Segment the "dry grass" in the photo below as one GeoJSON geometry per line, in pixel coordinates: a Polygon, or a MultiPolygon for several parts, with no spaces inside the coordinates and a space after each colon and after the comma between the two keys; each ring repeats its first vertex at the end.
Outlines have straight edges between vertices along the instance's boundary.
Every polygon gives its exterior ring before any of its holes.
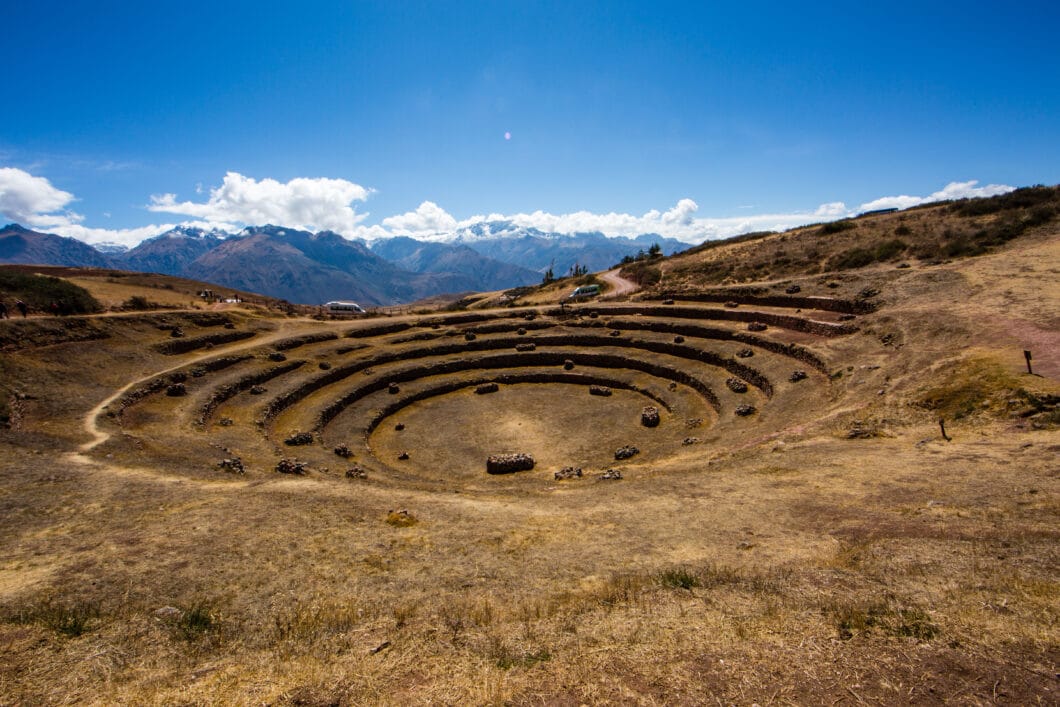
{"type": "MultiPolygon", "coordinates": [[[[18,429],[0,430],[0,704],[808,704],[809,703],[1055,703],[1057,659],[1060,657],[1060,433],[1048,418],[1017,415],[1029,400],[1060,393],[1060,371],[1048,352],[1058,348],[1056,328],[1042,318],[1056,298],[1056,237],[1017,241],[999,256],[987,255],[938,267],[866,274],[842,282],[843,292],[881,288],[884,305],[876,314],[858,317],[861,333],[826,341],[778,331],[824,358],[836,375],[785,383],[795,363],[761,351],[749,360],[778,384],[773,400],[755,393],[727,394],[716,420],[697,395],[674,394],[675,410],[652,432],[638,426],[641,399],[622,391],[599,399],[576,386],[516,386],[478,397],[469,390],[411,405],[371,437],[370,455],[353,421],[371,413],[379,397],[355,406],[325,430],[325,444],[297,448],[311,464],[306,477],[273,472],[288,431],[311,422],[323,392],[279,416],[266,439],[254,426],[263,399],[246,391],[223,403],[204,429],[183,422],[194,418],[212,387],[272,365],[263,354],[279,339],[351,326],[231,314],[239,329],[255,328],[257,337],[212,351],[167,358],[151,348],[169,333],[138,317],[103,318],[110,338],[6,352],[0,362],[9,393],[16,387],[30,397],[20,400],[18,429]],[[100,419],[110,439],[91,452],[76,454],[90,439],[83,418],[91,408],[141,377],[195,363],[198,357],[253,351],[257,359],[200,378],[188,374],[188,396],[146,399],[121,417],[100,419]],[[486,477],[482,453],[504,443],[536,445],[542,458],[535,470],[510,477],[486,477]],[[1022,374],[1023,335],[1034,342],[1041,377],[1022,374]],[[551,477],[560,464],[580,462],[583,479],[558,483],[551,477]],[[734,403],[756,395],[757,415],[742,422],[730,413],[734,403]],[[627,462],[606,458],[627,438],[645,449],[627,462]],[[221,456],[244,458],[246,475],[225,474],[215,468],[221,456]],[[621,466],[623,481],[596,481],[601,466],[621,466]],[[846,434],[856,420],[876,432],[849,440],[846,434]],[[937,417],[947,417],[950,443],[938,435],[937,417]],[[349,442],[354,458],[337,457],[335,443],[349,442]],[[367,478],[347,479],[343,469],[356,463],[367,478]]],[[[311,364],[267,382],[270,396],[340,360],[349,340],[323,341],[288,352],[311,364]]],[[[382,338],[350,355],[418,346],[382,338]]],[[[807,295],[833,291],[807,281],[807,295]]]]}

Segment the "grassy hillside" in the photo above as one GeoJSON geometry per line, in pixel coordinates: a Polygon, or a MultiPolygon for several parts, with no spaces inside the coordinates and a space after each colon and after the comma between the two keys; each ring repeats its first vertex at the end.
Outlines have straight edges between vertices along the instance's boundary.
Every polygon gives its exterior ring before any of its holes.
{"type": "Polygon", "coordinates": [[[661,268],[664,278],[656,288],[738,284],[862,269],[867,267],[936,264],[942,261],[994,252],[1016,239],[1054,228],[1060,213],[1060,187],[1029,187],[999,197],[932,204],[895,213],[873,214],[851,219],[798,228],[782,233],[757,233],[721,241],[710,241],[665,261],[661,268]]]}

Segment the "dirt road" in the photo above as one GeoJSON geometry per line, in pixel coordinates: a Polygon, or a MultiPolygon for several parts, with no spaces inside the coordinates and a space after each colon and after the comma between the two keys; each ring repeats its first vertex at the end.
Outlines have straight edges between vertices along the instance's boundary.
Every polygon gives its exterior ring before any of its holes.
{"type": "Polygon", "coordinates": [[[602,273],[601,277],[612,289],[607,293],[606,297],[614,297],[629,294],[639,289],[639,285],[620,276],[618,268],[602,273]]]}

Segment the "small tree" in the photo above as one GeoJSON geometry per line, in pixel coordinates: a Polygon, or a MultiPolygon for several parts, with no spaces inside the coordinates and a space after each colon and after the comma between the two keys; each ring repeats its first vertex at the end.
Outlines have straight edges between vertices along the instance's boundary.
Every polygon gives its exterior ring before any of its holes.
{"type": "Polygon", "coordinates": [[[552,283],[555,279],[553,269],[550,265],[543,278],[542,284],[545,285],[552,283]]]}
{"type": "Polygon", "coordinates": [[[657,243],[653,243],[648,251],[648,255],[653,258],[661,256],[661,246],[657,243]]]}

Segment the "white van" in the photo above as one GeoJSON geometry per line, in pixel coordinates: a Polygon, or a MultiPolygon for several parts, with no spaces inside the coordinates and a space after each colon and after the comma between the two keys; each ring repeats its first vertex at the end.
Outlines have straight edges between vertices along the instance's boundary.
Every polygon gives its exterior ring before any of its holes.
{"type": "Polygon", "coordinates": [[[587,298],[599,295],[601,290],[600,285],[596,284],[591,284],[578,287],[567,298],[572,299],[587,298]]]}
{"type": "Polygon", "coordinates": [[[366,312],[361,306],[354,302],[346,301],[331,301],[324,304],[322,308],[331,313],[341,313],[362,314],[366,312]]]}

